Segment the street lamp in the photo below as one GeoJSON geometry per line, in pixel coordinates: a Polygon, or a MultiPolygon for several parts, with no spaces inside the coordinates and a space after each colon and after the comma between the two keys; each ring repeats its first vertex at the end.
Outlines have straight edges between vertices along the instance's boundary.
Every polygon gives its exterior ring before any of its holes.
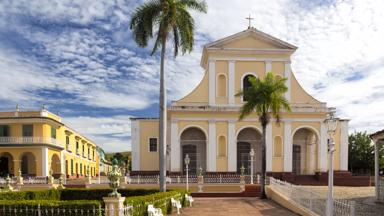
{"type": "Polygon", "coordinates": [[[184,160],[186,168],[186,188],[187,192],[189,190],[188,177],[188,166],[190,162],[190,159],[188,154],[186,154],[186,156],[184,160]]]}
{"type": "Polygon", "coordinates": [[[253,161],[255,153],[253,148],[251,148],[251,150],[249,154],[250,154],[251,160],[251,184],[254,184],[253,179],[253,161]]]}
{"type": "Polygon", "coordinates": [[[328,186],[327,205],[327,216],[332,216],[333,214],[333,153],[335,150],[335,146],[333,138],[334,135],[337,127],[337,120],[334,116],[335,112],[335,108],[330,108],[329,111],[327,118],[325,121],[325,123],[327,127],[327,132],[329,137],[328,140],[328,147],[329,155],[328,162],[329,166],[328,177],[328,186]]]}

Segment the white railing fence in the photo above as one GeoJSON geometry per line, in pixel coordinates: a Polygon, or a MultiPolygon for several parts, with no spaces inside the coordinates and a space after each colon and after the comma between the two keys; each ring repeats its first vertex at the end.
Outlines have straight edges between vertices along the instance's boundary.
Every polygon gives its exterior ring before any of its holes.
{"type": "MultiPolygon", "coordinates": [[[[269,184],[277,191],[287,197],[298,205],[308,210],[317,215],[322,215],[320,216],[326,215],[326,196],[315,192],[301,186],[290,184],[290,183],[278,180],[271,177],[269,180],[269,184]]],[[[334,199],[334,216],[355,216],[355,202],[353,201],[342,199],[334,199]]]]}
{"type": "MultiPolygon", "coordinates": [[[[204,183],[211,184],[240,184],[240,174],[208,174],[204,176],[204,183]]],[[[159,175],[134,175],[136,176],[131,176],[127,178],[127,184],[159,184],[159,175]]],[[[186,184],[186,175],[172,175],[166,177],[166,184],[186,184]]],[[[198,179],[196,175],[188,175],[188,183],[197,183],[198,179]]],[[[260,175],[255,173],[254,178],[254,183],[259,185],[260,181],[260,175]]],[[[245,175],[245,183],[250,185],[251,179],[251,175],[245,175]]],[[[99,182],[102,184],[106,184],[110,182],[107,179],[103,179],[99,182]]],[[[92,183],[98,184],[98,180],[94,179],[96,180],[92,180],[92,183]]]]}

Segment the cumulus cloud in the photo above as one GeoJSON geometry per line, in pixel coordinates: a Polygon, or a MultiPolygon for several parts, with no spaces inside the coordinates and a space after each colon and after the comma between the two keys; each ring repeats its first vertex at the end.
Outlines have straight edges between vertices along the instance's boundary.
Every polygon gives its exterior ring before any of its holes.
{"type": "Polygon", "coordinates": [[[116,115],[118,116],[102,117],[81,116],[73,117],[67,117],[62,120],[72,128],[84,135],[103,147],[107,152],[127,151],[131,149],[130,138],[131,123],[129,118],[133,116],[125,115],[116,115]]]}

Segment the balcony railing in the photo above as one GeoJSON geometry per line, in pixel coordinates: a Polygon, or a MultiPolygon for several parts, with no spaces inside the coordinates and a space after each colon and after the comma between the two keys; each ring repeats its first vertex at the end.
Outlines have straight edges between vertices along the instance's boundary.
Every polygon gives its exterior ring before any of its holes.
{"type": "Polygon", "coordinates": [[[62,147],[60,148],[64,148],[64,143],[54,138],[48,137],[0,137],[0,144],[47,144],[62,147]]]}

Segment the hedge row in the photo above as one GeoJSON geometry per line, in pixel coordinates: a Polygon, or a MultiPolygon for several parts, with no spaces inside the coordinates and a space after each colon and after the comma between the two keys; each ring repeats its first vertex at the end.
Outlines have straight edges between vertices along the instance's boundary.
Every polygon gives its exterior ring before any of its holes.
{"type": "Polygon", "coordinates": [[[56,201],[60,200],[61,195],[61,191],[57,190],[43,190],[39,191],[28,191],[8,192],[4,192],[0,193],[0,200],[56,200],[56,201]]]}
{"type": "Polygon", "coordinates": [[[22,216],[52,216],[59,215],[72,216],[83,215],[96,216],[101,215],[102,211],[100,211],[103,206],[100,201],[92,200],[61,201],[43,200],[20,200],[16,201],[10,200],[0,200],[0,215],[5,216],[15,216],[13,215],[22,216]]]}
{"type": "MultiPolygon", "coordinates": [[[[0,200],[58,200],[56,201],[63,200],[96,200],[101,201],[102,197],[106,197],[110,192],[111,194],[111,189],[71,189],[57,190],[51,189],[53,190],[31,191],[10,192],[0,193],[0,200]]],[[[142,189],[121,189],[117,191],[122,194],[122,196],[126,197],[139,196],[147,195],[156,193],[159,191],[154,189],[150,190],[142,189]]]]}
{"type": "Polygon", "coordinates": [[[147,215],[147,207],[149,204],[153,204],[156,208],[161,208],[163,213],[164,214],[168,214],[172,213],[172,209],[171,200],[172,197],[177,200],[181,202],[182,206],[186,206],[188,204],[186,199],[185,198],[186,191],[182,190],[172,190],[164,193],[157,193],[149,195],[132,197],[127,197],[125,200],[124,204],[127,205],[132,205],[133,207],[133,215],[136,216],[142,216],[147,215]]]}

